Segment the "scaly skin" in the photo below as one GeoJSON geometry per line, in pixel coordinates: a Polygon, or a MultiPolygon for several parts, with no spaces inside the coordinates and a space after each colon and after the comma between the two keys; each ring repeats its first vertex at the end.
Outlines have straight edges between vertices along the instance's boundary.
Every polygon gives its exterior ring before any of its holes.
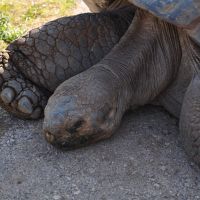
{"type": "Polygon", "coordinates": [[[10,56],[7,51],[5,51],[0,53],[0,85],[1,89],[0,98],[0,105],[4,108],[11,113],[16,115],[21,118],[30,119],[28,118],[35,119],[36,119],[42,116],[43,116],[43,110],[47,102],[47,98],[49,97],[49,92],[42,89],[40,89],[31,82],[25,78],[22,74],[15,66],[9,56],[10,56]]]}
{"type": "Polygon", "coordinates": [[[48,98],[58,85],[69,78],[87,69],[95,64],[107,54],[120,39],[127,29],[133,17],[134,11],[132,8],[123,8],[118,10],[93,14],[89,13],[71,17],[66,17],[50,22],[39,28],[31,31],[28,34],[17,40],[8,46],[7,51],[0,54],[1,64],[1,77],[7,77],[2,79],[1,84],[0,103],[5,109],[19,117],[33,119],[41,117],[48,98]],[[23,83],[23,87],[19,85],[23,83]]]}
{"type": "Polygon", "coordinates": [[[117,11],[108,12],[104,12],[96,14],[89,13],[71,17],[62,18],[48,23],[37,29],[32,30],[28,34],[12,43],[7,49],[15,52],[12,57],[12,61],[25,76],[27,78],[39,86],[41,86],[52,92],[65,80],[89,68],[101,60],[113,47],[120,39],[127,29],[132,20],[134,11],[128,7],[117,11]],[[26,64],[19,57],[24,57],[26,64]]]}

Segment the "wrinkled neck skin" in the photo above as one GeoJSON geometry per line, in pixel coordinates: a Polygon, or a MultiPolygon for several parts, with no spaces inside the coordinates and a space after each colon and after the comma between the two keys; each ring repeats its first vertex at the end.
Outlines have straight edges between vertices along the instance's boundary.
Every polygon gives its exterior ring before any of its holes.
{"type": "Polygon", "coordinates": [[[191,75],[197,74],[200,75],[200,47],[196,41],[195,41],[191,38],[190,38],[186,32],[179,29],[180,40],[182,51],[182,59],[180,67],[180,71],[183,69],[187,68],[188,69],[191,71],[190,79],[191,77],[192,79],[191,75]]]}
{"type": "Polygon", "coordinates": [[[133,5],[131,4],[126,0],[84,0],[84,1],[91,11],[92,12],[100,12],[106,10],[113,10],[121,8],[126,6],[133,5]]]}
{"type": "Polygon", "coordinates": [[[109,70],[118,80],[120,86],[121,84],[121,90],[126,91],[123,99],[128,107],[133,107],[134,108],[149,103],[157,97],[160,93],[166,89],[176,76],[180,65],[182,53],[181,52],[181,47],[179,39],[179,34],[176,27],[167,23],[161,21],[147,12],[140,10],[138,10],[128,30],[121,40],[105,58],[98,64],[104,67],[102,68],[109,70]]]}
{"type": "Polygon", "coordinates": [[[183,101],[187,90],[189,85],[196,74],[200,74],[199,68],[200,58],[200,48],[188,35],[184,30],[180,29],[178,29],[179,34],[179,38],[181,46],[181,61],[176,78],[169,86],[167,89],[162,92],[162,94],[158,97],[157,102],[161,105],[171,114],[177,118],[179,118],[181,113],[183,101]]]}
{"type": "MultiPolygon", "coordinates": [[[[194,74],[200,74],[199,70],[200,56],[200,48],[188,35],[183,29],[176,27],[158,19],[147,12],[138,9],[137,15],[134,18],[132,23],[127,32],[123,37],[120,42],[100,63],[107,67],[111,72],[117,76],[123,75],[124,79],[124,85],[132,89],[126,89],[128,94],[134,94],[129,103],[133,108],[150,102],[156,100],[159,104],[163,106],[174,116],[179,117],[182,103],[185,92],[194,74]],[[169,102],[174,99],[172,105],[169,102]]],[[[130,8],[137,9],[127,0],[85,0],[86,3],[92,11],[97,12],[108,10],[116,10],[126,6],[130,8]]],[[[121,76],[118,80],[121,81],[121,76]]],[[[129,96],[126,100],[131,98],[129,96]]]]}

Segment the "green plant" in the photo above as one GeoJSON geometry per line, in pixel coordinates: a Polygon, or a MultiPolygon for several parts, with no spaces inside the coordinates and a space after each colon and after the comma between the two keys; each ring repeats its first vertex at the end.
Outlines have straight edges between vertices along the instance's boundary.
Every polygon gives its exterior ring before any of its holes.
{"type": "Polygon", "coordinates": [[[9,17],[6,15],[0,12],[0,40],[5,41],[3,42],[9,43],[11,42],[23,34],[25,32],[22,29],[13,27],[10,23],[9,17]]]}
{"type": "Polygon", "coordinates": [[[69,10],[69,9],[75,6],[75,1],[73,0],[61,0],[61,7],[60,5],[61,9],[61,11],[63,14],[67,11],[65,10],[69,10]]]}
{"type": "Polygon", "coordinates": [[[27,21],[28,20],[35,19],[40,16],[42,15],[43,9],[42,7],[44,6],[41,4],[34,4],[32,5],[31,5],[23,16],[23,20],[27,21]]]}
{"type": "Polygon", "coordinates": [[[8,44],[17,38],[21,36],[24,32],[34,28],[38,27],[47,22],[55,19],[60,17],[67,16],[71,14],[71,10],[76,6],[75,0],[19,0],[0,0],[0,50],[5,49],[8,44]]]}

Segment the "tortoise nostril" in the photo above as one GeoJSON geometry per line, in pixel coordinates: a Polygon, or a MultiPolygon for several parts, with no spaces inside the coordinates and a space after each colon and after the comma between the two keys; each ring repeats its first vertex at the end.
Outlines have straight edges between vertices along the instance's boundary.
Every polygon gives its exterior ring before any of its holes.
{"type": "Polygon", "coordinates": [[[45,132],[45,137],[48,142],[51,143],[55,140],[55,138],[53,134],[52,134],[48,131],[45,132]]]}
{"type": "Polygon", "coordinates": [[[75,123],[74,124],[74,125],[67,129],[65,130],[71,134],[76,133],[78,128],[79,128],[84,124],[84,120],[79,120],[75,123]]]}

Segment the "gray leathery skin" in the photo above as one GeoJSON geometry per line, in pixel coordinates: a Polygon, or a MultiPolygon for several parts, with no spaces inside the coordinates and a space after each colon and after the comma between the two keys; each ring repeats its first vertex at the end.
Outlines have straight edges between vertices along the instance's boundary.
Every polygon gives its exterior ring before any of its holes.
{"type": "Polygon", "coordinates": [[[138,9],[136,14],[126,34],[122,37],[120,41],[105,58],[88,70],[75,76],[61,84],[50,98],[45,109],[44,131],[47,141],[60,148],[69,149],[75,148],[93,143],[111,136],[119,126],[122,118],[125,112],[130,109],[134,110],[137,107],[154,102],[165,107],[171,114],[181,119],[180,126],[186,152],[200,166],[199,140],[200,136],[199,125],[199,77],[200,49],[188,36],[183,30],[158,19],[147,12],[138,9]]]}

